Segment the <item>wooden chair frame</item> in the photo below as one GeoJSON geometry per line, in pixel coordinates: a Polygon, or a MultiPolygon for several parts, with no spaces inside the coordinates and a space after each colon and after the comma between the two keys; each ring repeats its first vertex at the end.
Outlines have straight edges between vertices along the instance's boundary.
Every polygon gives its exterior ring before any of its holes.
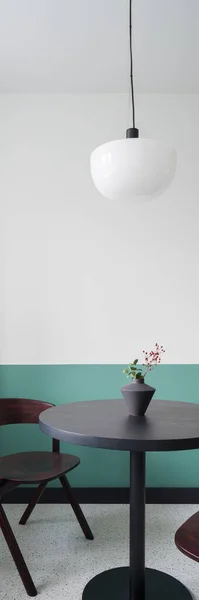
{"type": "MultiPolygon", "coordinates": [[[[30,483],[39,483],[38,487],[34,490],[33,495],[19,522],[21,525],[25,525],[33,510],[43,493],[49,481],[59,478],[60,482],[82,530],[87,539],[93,540],[93,535],[81,508],[76,500],[72,489],[65,474],[77,466],[81,460],[77,457],[60,453],[60,441],[52,438],[52,452],[56,454],[56,460],[59,466],[60,461],[60,469],[49,471],[43,474],[42,479],[40,473],[34,475],[34,480],[30,483]],[[62,457],[64,460],[68,459],[68,464],[64,470],[61,461],[62,457]]],[[[15,474],[15,465],[19,463],[21,454],[16,454],[9,457],[1,457],[0,462],[0,527],[8,546],[23,583],[28,595],[35,596],[37,591],[8,520],[2,505],[2,497],[9,491],[20,484],[27,483],[27,478],[22,476],[19,478],[17,468],[15,474]],[[6,465],[11,458],[12,466],[9,474],[9,466],[6,465]]],[[[39,416],[43,411],[53,407],[53,404],[36,400],[12,398],[0,399],[0,425],[16,424],[25,423],[38,424],[39,416]]],[[[41,459],[47,453],[41,452],[41,459]]]]}

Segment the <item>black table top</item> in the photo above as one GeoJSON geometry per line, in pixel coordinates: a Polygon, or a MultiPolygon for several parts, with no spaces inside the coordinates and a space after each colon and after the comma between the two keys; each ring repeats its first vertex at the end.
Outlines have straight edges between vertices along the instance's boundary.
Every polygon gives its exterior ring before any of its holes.
{"type": "Polygon", "coordinates": [[[51,408],[41,413],[39,420],[41,430],[48,435],[57,439],[75,444],[110,449],[144,451],[182,450],[199,448],[199,405],[190,403],[159,400],[152,400],[144,417],[132,417],[128,415],[125,403],[123,399],[117,400],[100,400],[72,403],[51,408]]]}

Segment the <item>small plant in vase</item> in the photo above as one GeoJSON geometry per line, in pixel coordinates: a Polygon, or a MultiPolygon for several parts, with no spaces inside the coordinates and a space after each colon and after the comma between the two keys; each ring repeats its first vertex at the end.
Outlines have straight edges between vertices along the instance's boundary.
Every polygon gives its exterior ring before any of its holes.
{"type": "Polygon", "coordinates": [[[147,351],[143,350],[144,357],[144,361],[141,368],[137,366],[138,364],[138,359],[136,359],[128,365],[128,367],[122,372],[133,379],[144,379],[149,371],[153,370],[157,365],[161,363],[162,356],[165,351],[163,347],[156,343],[155,350],[147,351]]]}
{"type": "Polygon", "coordinates": [[[125,368],[123,372],[131,379],[131,383],[120,388],[127,405],[129,413],[134,416],[142,416],[144,415],[155,392],[155,388],[152,387],[145,384],[144,379],[148,373],[161,363],[162,357],[165,352],[165,348],[157,343],[156,342],[155,349],[148,352],[143,349],[144,358],[141,368],[138,364],[138,359],[136,359],[125,368]]]}

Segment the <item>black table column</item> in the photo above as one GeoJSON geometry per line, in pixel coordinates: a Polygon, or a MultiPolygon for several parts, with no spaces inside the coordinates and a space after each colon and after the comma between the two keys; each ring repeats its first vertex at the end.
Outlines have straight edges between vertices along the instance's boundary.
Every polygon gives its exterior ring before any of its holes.
{"type": "Polygon", "coordinates": [[[130,452],[130,576],[129,587],[130,591],[129,596],[129,600],[144,600],[145,596],[145,452],[130,452]]]}

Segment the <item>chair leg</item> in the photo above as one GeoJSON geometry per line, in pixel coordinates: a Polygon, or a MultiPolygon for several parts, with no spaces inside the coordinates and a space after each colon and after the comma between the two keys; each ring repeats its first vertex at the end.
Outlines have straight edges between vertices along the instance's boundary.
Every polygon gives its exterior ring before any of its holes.
{"type": "Polygon", "coordinates": [[[65,475],[63,475],[59,478],[63,488],[67,495],[72,508],[74,512],[82,530],[84,534],[87,539],[92,540],[94,539],[94,537],[85,517],[80,507],[75,498],[71,487],[65,475]]]}
{"type": "Polygon", "coordinates": [[[30,502],[26,508],[18,524],[25,525],[28,519],[37,503],[43,492],[46,486],[46,482],[39,485],[34,492],[32,498],[30,502]]]}
{"type": "Polygon", "coordinates": [[[25,562],[10,525],[3,508],[0,503],[0,525],[1,529],[10,551],[18,571],[26,591],[29,596],[37,596],[37,591],[34,584],[25,562]]]}

